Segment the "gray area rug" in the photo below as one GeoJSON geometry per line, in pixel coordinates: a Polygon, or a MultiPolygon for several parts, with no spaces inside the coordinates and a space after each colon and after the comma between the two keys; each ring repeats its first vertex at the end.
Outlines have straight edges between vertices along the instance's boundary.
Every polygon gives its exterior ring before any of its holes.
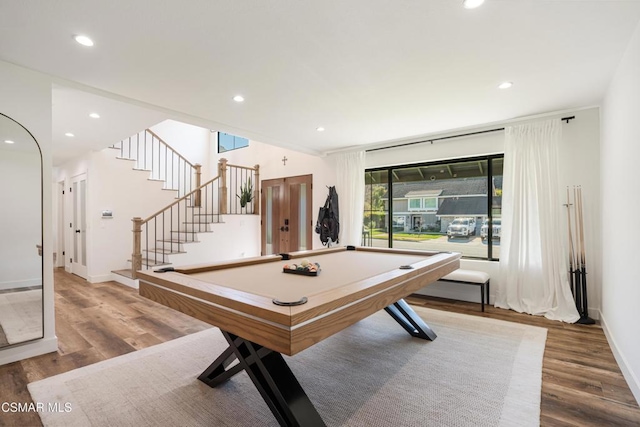
{"type": "Polygon", "coordinates": [[[0,324],[6,337],[6,341],[10,344],[18,343],[43,337],[42,310],[43,310],[42,301],[42,289],[34,290],[18,291],[6,293],[0,293],[0,324]]]}
{"type": "MultiPolygon", "coordinates": [[[[286,360],[328,426],[539,426],[542,361],[546,337],[546,329],[495,320],[421,308],[415,311],[437,332],[439,338],[430,342],[410,337],[394,320],[383,311],[286,360]]],[[[45,426],[276,426],[277,422],[246,374],[242,372],[220,387],[213,389],[198,381],[197,377],[228,345],[217,328],[205,331],[29,384],[28,388],[34,401],[57,407],[57,411],[43,411],[40,415],[45,426]]]]}

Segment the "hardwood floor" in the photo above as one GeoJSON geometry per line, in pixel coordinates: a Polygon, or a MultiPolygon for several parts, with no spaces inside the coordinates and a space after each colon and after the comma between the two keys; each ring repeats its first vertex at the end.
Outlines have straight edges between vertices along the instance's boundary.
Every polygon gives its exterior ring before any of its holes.
{"type": "MultiPolygon", "coordinates": [[[[167,341],[206,329],[212,326],[138,296],[137,291],[114,282],[92,284],[56,268],[54,275],[56,318],[56,333],[58,337],[58,352],[48,354],[6,365],[0,367],[0,402],[32,402],[27,387],[28,383],[167,341]]],[[[40,418],[35,412],[15,413],[0,411],[0,426],[41,426],[40,418]]]]}
{"type": "MultiPolygon", "coordinates": [[[[59,342],[59,352],[40,356],[0,367],[0,402],[32,402],[27,388],[28,383],[206,329],[209,325],[140,297],[135,290],[112,282],[92,284],[58,269],[55,274],[56,329],[59,342]]],[[[548,328],[548,335],[544,357],[541,405],[541,426],[587,426],[640,425],[640,410],[615,361],[601,328],[597,326],[571,325],[488,306],[485,313],[481,313],[479,304],[424,297],[410,297],[407,302],[436,309],[523,323],[548,328]]],[[[34,413],[14,413],[0,411],[0,426],[41,426],[39,416],[34,413]]]]}

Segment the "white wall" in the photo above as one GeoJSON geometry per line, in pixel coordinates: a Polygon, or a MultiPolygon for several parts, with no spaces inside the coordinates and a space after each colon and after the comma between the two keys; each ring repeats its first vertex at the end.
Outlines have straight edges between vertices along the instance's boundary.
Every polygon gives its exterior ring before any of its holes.
{"type": "MultiPolygon", "coordinates": [[[[589,316],[594,319],[599,319],[602,299],[602,243],[600,230],[602,222],[601,211],[602,199],[600,183],[600,108],[593,108],[566,115],[575,115],[575,119],[562,126],[563,138],[563,146],[560,152],[560,187],[563,200],[566,199],[566,190],[568,186],[572,192],[574,186],[582,187],[584,232],[586,258],[589,316]]],[[[564,242],[568,242],[568,237],[561,236],[564,242]]],[[[563,222],[567,214],[563,210],[563,222]]]]}
{"type": "Polygon", "coordinates": [[[637,188],[635,173],[640,155],[640,47],[640,24],[636,29],[623,58],[607,91],[602,110],[601,183],[603,191],[602,204],[602,274],[604,286],[602,292],[602,322],[619,364],[636,398],[640,403],[640,323],[637,316],[640,299],[640,289],[636,268],[640,262],[640,258],[637,243],[640,239],[640,228],[628,225],[637,221],[640,210],[640,193],[637,188]]]}
{"type": "MultiPolygon", "coordinates": [[[[162,190],[164,183],[150,180],[150,172],[133,170],[135,162],[115,159],[119,154],[118,150],[105,149],[100,151],[83,153],[55,169],[54,182],[64,181],[66,189],[70,188],[72,178],[83,173],[87,173],[87,279],[91,284],[113,279],[112,271],[130,268],[129,260],[132,252],[132,217],[146,218],[176,200],[177,191],[162,190]],[[104,219],[101,214],[103,210],[112,210],[113,219],[104,219]]],[[[203,165],[203,179],[207,179],[207,166],[209,162],[209,130],[195,126],[171,120],[166,120],[150,128],[154,132],[193,164],[198,163],[203,165]]],[[[64,262],[67,271],[71,271],[72,243],[73,235],[63,226],[58,237],[65,240],[66,254],[64,262]]],[[[72,222],[72,195],[66,190],[64,204],[64,224],[72,222]]]]}
{"type": "MultiPolygon", "coordinates": [[[[315,214],[326,198],[327,190],[326,186],[335,185],[334,159],[313,156],[272,146],[251,140],[248,147],[217,154],[217,133],[201,128],[173,121],[166,121],[160,126],[155,126],[151,129],[178,151],[187,153],[185,145],[192,144],[192,155],[194,159],[202,159],[201,155],[206,152],[210,153],[210,159],[202,160],[203,165],[210,165],[211,175],[202,179],[208,179],[217,174],[217,161],[224,156],[230,164],[252,167],[259,164],[261,180],[309,174],[313,174],[313,218],[315,222],[315,214]],[[201,140],[202,132],[206,131],[206,145],[201,140]],[[288,160],[285,165],[281,159],[286,156],[288,160]]],[[[223,223],[210,225],[211,232],[198,234],[198,243],[187,243],[182,246],[186,253],[169,255],[167,261],[174,266],[180,266],[259,256],[261,248],[260,215],[226,215],[221,218],[223,223]]],[[[114,253],[123,251],[119,244],[120,240],[126,240],[126,248],[130,253],[131,227],[128,223],[125,234],[120,237],[120,231],[108,230],[103,237],[109,241],[100,242],[97,237],[92,237],[92,247],[98,250],[105,244],[110,244],[114,253]]],[[[107,162],[102,173],[96,163],[96,156],[94,153],[90,176],[90,188],[101,188],[100,195],[109,193],[106,182],[94,183],[102,176],[115,175],[108,172],[107,162]]],[[[145,196],[138,194],[133,194],[130,201],[119,201],[117,211],[122,211],[125,205],[134,204],[136,199],[141,200],[145,196]]],[[[101,220],[100,226],[114,229],[120,213],[115,220],[101,220]]],[[[323,247],[318,237],[314,233],[313,248],[323,247]]],[[[105,258],[104,254],[92,250],[92,257],[105,258]]],[[[93,261],[89,270],[97,272],[98,261],[93,261]]],[[[91,207],[96,205],[96,196],[92,196],[91,207]]],[[[96,230],[94,225],[93,236],[99,235],[101,230],[96,230]]],[[[113,200],[117,200],[117,194],[113,194],[113,200]]]]}
{"type": "Polygon", "coordinates": [[[203,182],[215,176],[215,168],[212,176],[209,168],[210,152],[210,130],[200,127],[169,119],[151,127],[150,129],[159,136],[176,151],[193,164],[199,163],[202,167],[202,172],[203,182]]]}
{"type": "Polygon", "coordinates": [[[44,338],[30,343],[0,350],[0,365],[57,350],[57,340],[55,333],[52,256],[53,251],[52,238],[52,215],[51,172],[52,168],[51,153],[51,82],[48,77],[38,73],[0,61],[0,111],[22,124],[32,133],[38,142],[42,151],[43,161],[43,259],[44,263],[43,280],[44,306],[44,338]]]}
{"type": "MultiPolygon", "coordinates": [[[[602,280],[601,256],[601,243],[599,231],[600,215],[599,118],[599,109],[592,108],[563,114],[562,117],[574,115],[576,118],[563,126],[563,144],[560,151],[562,168],[559,186],[565,195],[567,186],[581,185],[583,189],[585,230],[587,257],[590,316],[598,318],[601,303],[600,296],[602,280]]],[[[504,132],[498,131],[484,134],[408,146],[391,149],[368,152],[366,158],[366,168],[478,156],[504,152],[504,132]]],[[[448,298],[479,302],[479,291],[476,287],[446,283],[437,283],[423,289],[420,293],[448,298]]],[[[498,262],[464,259],[460,262],[462,268],[484,271],[491,275],[491,302],[499,283],[498,262]]],[[[512,125],[538,120],[534,119],[528,120],[524,119],[512,125]]],[[[467,129],[458,133],[475,132],[467,129]]],[[[504,127],[497,124],[494,128],[504,127]]],[[[564,236],[559,237],[566,240],[564,236]]]]}
{"type": "MultiPolygon", "coordinates": [[[[65,188],[69,188],[72,178],[82,173],[87,173],[87,220],[88,282],[94,283],[113,279],[112,271],[130,267],[126,260],[131,258],[132,227],[131,220],[135,215],[145,218],[173,202],[175,198],[175,192],[161,190],[163,183],[147,180],[148,173],[132,170],[133,162],[115,159],[118,151],[106,149],[101,151],[88,153],[58,167],[53,181],[65,181],[65,188]],[[114,219],[103,219],[100,214],[104,210],[112,210],[114,219]]],[[[317,157],[271,146],[251,140],[249,147],[224,153],[230,164],[249,166],[260,165],[260,179],[268,179],[312,173],[314,179],[313,202],[313,216],[324,202],[327,193],[326,186],[335,185],[335,172],[332,159],[317,157]],[[288,160],[285,166],[281,159],[286,156],[288,160]]],[[[168,260],[175,265],[227,260],[233,258],[258,256],[260,252],[260,223],[258,215],[248,217],[228,215],[223,218],[224,224],[212,225],[213,233],[202,233],[197,237],[202,243],[186,244],[184,248],[188,254],[171,255],[168,260]]],[[[200,162],[204,165],[212,165],[213,175],[217,172],[218,155],[216,134],[202,128],[174,121],[167,121],[151,129],[182,154],[190,152],[189,161],[200,162]],[[202,158],[208,154],[212,159],[202,158]]],[[[72,234],[64,228],[66,248],[65,267],[70,271],[72,234]]],[[[72,197],[66,192],[64,204],[65,224],[72,221],[72,197]]],[[[314,233],[314,248],[323,247],[314,233]]],[[[211,175],[202,177],[208,179],[211,175]]]]}
{"type": "MultiPolygon", "coordinates": [[[[335,160],[328,157],[319,157],[277,147],[251,140],[248,147],[225,152],[217,155],[217,133],[211,133],[213,163],[217,163],[219,158],[226,158],[230,164],[254,167],[257,163],[260,167],[260,180],[272,179],[293,176],[313,174],[313,196],[312,218],[314,226],[319,208],[323,206],[328,192],[327,186],[332,186],[336,184],[335,160]],[[287,160],[285,165],[282,160],[285,156],[287,160]]],[[[313,249],[323,247],[318,235],[313,232],[313,249]]],[[[260,242],[260,228],[258,220],[255,232],[256,240],[260,242]]]]}
{"type": "Polygon", "coordinates": [[[242,258],[247,258],[260,256],[260,239],[256,237],[256,232],[260,232],[260,215],[224,215],[223,223],[210,225],[211,232],[198,234],[198,242],[183,244],[186,253],[182,254],[169,255],[169,260],[174,267],[205,263],[218,262],[242,258]]]}
{"type": "MultiPolygon", "coordinates": [[[[113,280],[112,271],[129,268],[132,250],[132,217],[146,218],[174,201],[177,193],[174,191],[162,190],[163,182],[148,180],[149,172],[132,170],[133,162],[116,159],[117,150],[106,149],[101,151],[89,153],[59,166],[56,181],[64,180],[66,190],[70,187],[71,179],[81,173],[87,173],[87,251],[88,255],[87,280],[91,283],[113,280]],[[113,219],[102,219],[102,210],[112,210],[113,219]]],[[[72,221],[72,197],[68,190],[65,194],[65,224],[72,221]]],[[[72,254],[71,235],[66,229],[66,248],[65,267],[71,271],[69,260],[72,254]]]]}

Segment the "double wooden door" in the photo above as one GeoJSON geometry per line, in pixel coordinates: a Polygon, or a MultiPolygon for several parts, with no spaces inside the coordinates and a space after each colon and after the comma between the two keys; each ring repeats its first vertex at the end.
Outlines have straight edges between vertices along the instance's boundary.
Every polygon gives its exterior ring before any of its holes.
{"type": "Polygon", "coordinates": [[[312,210],[312,175],[297,176],[267,180],[262,181],[261,211],[262,255],[285,253],[312,249],[312,229],[313,225],[312,210]]]}

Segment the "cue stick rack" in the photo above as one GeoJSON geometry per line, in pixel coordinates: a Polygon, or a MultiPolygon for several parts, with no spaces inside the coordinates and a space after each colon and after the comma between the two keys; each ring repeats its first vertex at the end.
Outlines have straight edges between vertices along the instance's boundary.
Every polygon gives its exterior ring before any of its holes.
{"type": "Polygon", "coordinates": [[[595,321],[589,317],[588,312],[587,281],[587,276],[584,233],[583,211],[582,198],[582,188],[579,186],[573,186],[573,204],[571,198],[571,193],[569,187],[567,187],[567,202],[565,205],[567,209],[569,249],[569,276],[571,289],[580,318],[576,323],[581,324],[595,324],[595,321]]]}

